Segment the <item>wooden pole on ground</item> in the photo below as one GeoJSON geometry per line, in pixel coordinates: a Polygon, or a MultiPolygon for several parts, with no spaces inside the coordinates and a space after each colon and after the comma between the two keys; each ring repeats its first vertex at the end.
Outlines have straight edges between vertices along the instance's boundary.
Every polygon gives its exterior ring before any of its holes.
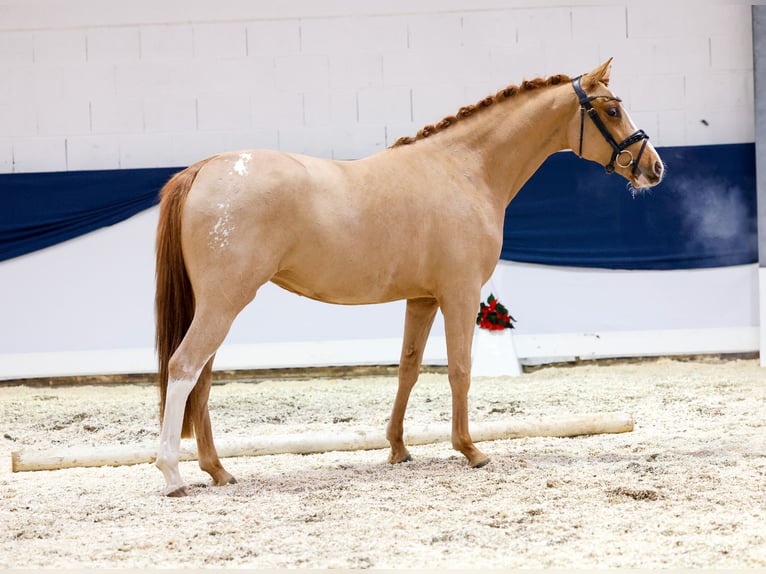
{"type": "MultiPolygon", "coordinates": [[[[308,454],[325,452],[382,449],[390,446],[383,431],[357,431],[341,432],[320,431],[259,437],[222,439],[216,443],[220,458],[282,454],[308,454]]],[[[595,434],[632,432],[634,425],[633,416],[619,413],[602,413],[567,417],[551,420],[520,420],[477,423],[471,426],[471,435],[476,442],[528,437],[569,437],[595,434]]],[[[39,451],[24,450],[12,452],[12,472],[61,469],[77,467],[119,466],[155,462],[157,446],[137,445],[120,445],[98,448],[74,448],[39,451]]],[[[451,437],[450,424],[432,424],[405,433],[405,442],[409,445],[420,445],[449,441],[451,437]]],[[[181,461],[197,460],[196,447],[191,440],[182,442],[180,456],[181,461]]]]}

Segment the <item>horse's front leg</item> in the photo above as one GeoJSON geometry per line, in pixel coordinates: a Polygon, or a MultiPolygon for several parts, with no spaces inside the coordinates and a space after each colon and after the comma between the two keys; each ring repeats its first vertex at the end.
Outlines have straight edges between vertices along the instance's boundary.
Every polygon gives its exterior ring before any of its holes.
{"type": "Polygon", "coordinates": [[[405,321],[405,329],[402,350],[398,372],[399,384],[386,435],[391,447],[389,462],[393,464],[412,460],[403,440],[403,423],[407,405],[412,389],[417,381],[424,351],[428,336],[439,305],[435,299],[414,299],[407,301],[405,321]]]}
{"type": "Polygon", "coordinates": [[[480,289],[467,298],[464,291],[460,296],[448,298],[441,302],[442,311],[444,316],[448,359],[448,374],[452,395],[452,447],[465,455],[471,467],[478,468],[487,464],[491,460],[475,447],[469,432],[468,409],[468,393],[470,386],[471,358],[472,342],[475,325],[475,319],[480,299],[480,289]]]}

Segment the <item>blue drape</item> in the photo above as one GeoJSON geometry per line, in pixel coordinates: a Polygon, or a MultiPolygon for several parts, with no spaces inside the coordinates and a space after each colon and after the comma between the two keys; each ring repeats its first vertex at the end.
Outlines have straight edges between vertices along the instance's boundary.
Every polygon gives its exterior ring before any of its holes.
{"type": "Polygon", "coordinates": [[[552,155],[527,183],[507,209],[501,259],[553,265],[621,269],[681,269],[736,265],[756,262],[758,258],[754,144],[740,144],[660,148],[658,152],[667,166],[666,177],[659,186],[633,196],[626,186],[626,180],[618,175],[607,176],[600,165],[582,160],[572,153],[564,152],[552,155]]]}
{"type": "MultiPolygon", "coordinates": [[[[626,181],[617,175],[607,176],[600,165],[582,160],[568,151],[552,155],[527,183],[507,209],[501,259],[553,265],[624,269],[683,269],[743,264],[758,261],[754,144],[740,144],[662,148],[658,150],[667,165],[667,176],[661,185],[634,197],[626,187],[626,181]]],[[[0,175],[0,261],[22,255],[118,222],[154,205],[162,185],[180,168],[142,169],[0,175]]]]}
{"type": "Polygon", "coordinates": [[[157,202],[159,190],[178,168],[143,169],[11,174],[0,175],[0,261],[26,254],[122,221],[152,206],[157,202]]]}

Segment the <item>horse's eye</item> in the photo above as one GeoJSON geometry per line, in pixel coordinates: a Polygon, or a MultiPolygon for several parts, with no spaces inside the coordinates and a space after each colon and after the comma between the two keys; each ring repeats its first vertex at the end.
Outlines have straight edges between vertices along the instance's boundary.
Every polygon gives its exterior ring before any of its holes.
{"type": "Polygon", "coordinates": [[[615,118],[619,118],[621,114],[620,113],[619,107],[615,106],[611,107],[606,108],[606,112],[608,116],[615,118]]]}

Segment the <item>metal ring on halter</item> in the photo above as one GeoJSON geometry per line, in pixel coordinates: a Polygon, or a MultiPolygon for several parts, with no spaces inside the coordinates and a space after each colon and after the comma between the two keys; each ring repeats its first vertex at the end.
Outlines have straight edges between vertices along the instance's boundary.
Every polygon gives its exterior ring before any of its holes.
{"type": "Polygon", "coordinates": [[[618,166],[622,168],[627,168],[634,164],[634,158],[630,150],[624,149],[619,151],[615,158],[615,161],[618,166]],[[621,163],[620,158],[623,154],[627,154],[629,161],[625,164],[621,163]]]}

